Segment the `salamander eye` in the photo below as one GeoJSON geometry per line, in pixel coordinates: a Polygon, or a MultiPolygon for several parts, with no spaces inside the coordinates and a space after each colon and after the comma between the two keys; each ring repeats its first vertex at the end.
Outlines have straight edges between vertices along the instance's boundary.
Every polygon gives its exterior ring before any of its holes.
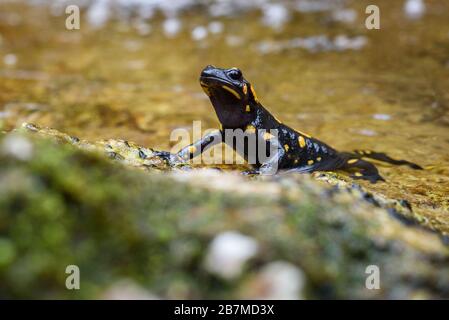
{"type": "Polygon", "coordinates": [[[228,75],[231,79],[236,80],[241,80],[242,78],[242,73],[239,69],[235,68],[231,69],[228,73],[228,75]]]}

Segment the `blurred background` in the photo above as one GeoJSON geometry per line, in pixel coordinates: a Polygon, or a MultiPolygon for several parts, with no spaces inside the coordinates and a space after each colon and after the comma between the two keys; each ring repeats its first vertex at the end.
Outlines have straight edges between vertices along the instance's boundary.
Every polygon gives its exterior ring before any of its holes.
{"type": "Polygon", "coordinates": [[[199,72],[207,63],[225,67],[238,66],[254,85],[263,104],[289,124],[333,143],[338,148],[350,148],[363,145],[369,148],[380,144],[387,149],[400,149],[412,138],[416,144],[413,153],[404,155],[418,162],[424,155],[429,162],[443,159],[434,155],[446,141],[448,120],[449,30],[449,2],[435,0],[381,1],[309,0],[285,1],[184,0],[78,1],[4,1],[0,2],[0,77],[0,117],[8,129],[24,121],[32,121],[87,138],[126,137],[139,143],[167,149],[169,132],[177,127],[191,126],[191,120],[203,120],[206,127],[217,127],[217,119],[198,83],[199,72]],[[78,4],[81,10],[81,30],[67,30],[65,8],[70,4],[78,4]],[[366,30],[365,25],[365,9],[370,4],[376,4],[380,10],[380,30],[366,30]]]}
{"type": "Polygon", "coordinates": [[[419,172],[400,167],[381,169],[389,183],[369,187],[391,197],[405,199],[425,211],[428,219],[434,219],[447,228],[447,196],[449,189],[449,1],[435,0],[255,0],[251,1],[229,0],[94,0],[90,1],[0,0],[0,122],[3,130],[8,131],[26,122],[52,127],[83,139],[96,140],[112,138],[129,140],[148,147],[167,150],[176,142],[169,142],[170,131],[179,128],[191,128],[193,120],[202,120],[203,129],[219,127],[216,116],[198,82],[199,73],[204,66],[211,64],[221,67],[239,67],[254,86],[262,103],[284,123],[319,138],[340,150],[375,149],[425,166],[428,170],[419,172]],[[67,30],[66,25],[66,6],[79,5],[81,21],[79,30],[67,30]],[[377,5],[380,10],[380,30],[368,30],[365,25],[367,5],[377,5]]]}
{"type": "Polygon", "coordinates": [[[386,176],[411,186],[417,178],[423,182],[414,193],[428,195],[428,190],[444,195],[437,186],[448,172],[449,78],[449,2],[436,0],[359,1],[341,0],[240,1],[226,0],[58,1],[3,1],[0,5],[0,116],[4,129],[9,130],[25,121],[52,127],[85,139],[123,138],[150,147],[167,150],[176,142],[169,142],[170,131],[177,128],[191,128],[193,120],[202,120],[203,129],[218,127],[218,122],[207,98],[199,86],[198,77],[202,68],[208,64],[224,67],[238,66],[254,86],[262,103],[286,124],[315,136],[342,150],[362,148],[380,150],[420,164],[436,166],[437,172],[413,172],[414,177],[409,177],[410,170],[399,168],[386,172],[386,176]],[[66,30],[66,9],[69,4],[77,4],[81,11],[80,30],[66,30]],[[369,30],[365,27],[366,9],[369,4],[378,5],[380,12],[380,30],[369,30]]]}

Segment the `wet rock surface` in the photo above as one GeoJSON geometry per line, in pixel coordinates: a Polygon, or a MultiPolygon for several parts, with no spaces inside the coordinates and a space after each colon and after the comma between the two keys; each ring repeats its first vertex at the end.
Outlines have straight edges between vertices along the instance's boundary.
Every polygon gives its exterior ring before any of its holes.
{"type": "MultiPolygon", "coordinates": [[[[25,132],[5,133],[0,139],[0,204],[1,208],[0,241],[0,297],[76,298],[112,297],[127,298],[117,293],[117,287],[126,280],[128,290],[125,296],[152,298],[329,298],[449,298],[449,251],[439,233],[423,229],[406,204],[390,199],[381,200],[344,181],[336,174],[318,173],[314,175],[285,175],[249,178],[236,173],[208,169],[182,170],[169,170],[167,163],[153,159],[157,166],[148,166],[138,155],[141,147],[129,142],[90,143],[52,130],[25,124],[25,132]],[[72,264],[78,265],[83,275],[81,290],[68,291],[65,287],[65,267],[72,264]],[[366,289],[366,268],[371,265],[379,266],[381,290],[366,289]],[[16,152],[5,152],[5,142],[12,136],[21,140],[29,155],[18,160],[16,152]],[[232,275],[220,273],[219,262],[222,256],[234,258],[232,275]],[[228,243],[245,242],[238,257],[229,257],[228,243]],[[118,161],[111,161],[110,148],[107,144],[111,145],[118,161]],[[288,275],[294,280],[287,284],[283,275],[288,275]],[[145,171],[126,169],[143,167],[145,171]]],[[[152,159],[155,150],[144,149],[152,159]]]]}
{"type": "Polygon", "coordinates": [[[160,153],[152,149],[139,146],[134,143],[125,140],[115,139],[102,140],[97,142],[90,142],[85,140],[81,140],[77,137],[68,135],[57,130],[49,128],[42,128],[34,124],[28,123],[24,123],[22,126],[26,131],[34,133],[44,137],[51,138],[57,141],[70,144],[87,151],[94,151],[105,154],[110,158],[118,161],[126,165],[143,169],[160,170],[177,170],[175,169],[189,166],[186,164],[175,164],[165,157],[160,156],[160,153]]]}

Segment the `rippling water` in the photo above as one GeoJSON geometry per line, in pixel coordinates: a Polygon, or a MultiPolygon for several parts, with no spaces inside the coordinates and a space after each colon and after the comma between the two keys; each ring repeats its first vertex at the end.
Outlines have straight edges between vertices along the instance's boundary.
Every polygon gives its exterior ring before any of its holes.
{"type": "Polygon", "coordinates": [[[95,1],[94,6],[82,8],[81,31],[69,31],[65,29],[64,1],[57,2],[60,6],[31,5],[20,2],[1,2],[0,7],[0,119],[7,130],[25,121],[55,128],[87,139],[122,138],[159,149],[169,149],[174,143],[169,141],[170,131],[182,127],[190,128],[193,120],[201,120],[204,129],[219,126],[214,112],[198,84],[198,73],[207,63],[225,67],[238,66],[254,85],[263,104],[285,123],[319,138],[340,150],[374,149],[421,164],[427,170],[415,171],[400,167],[380,167],[388,183],[367,186],[394,198],[406,199],[434,225],[449,232],[448,202],[449,186],[449,3],[442,1],[410,1],[294,1],[278,2],[258,1],[243,7],[236,0],[221,9],[219,0],[212,5],[192,6],[196,1],[174,1],[171,7],[160,1],[119,2],[106,13],[105,1],[95,1]],[[367,30],[364,23],[366,5],[374,3],[381,8],[381,30],[367,30]],[[154,3],[153,12],[141,3],[154,3]]]}

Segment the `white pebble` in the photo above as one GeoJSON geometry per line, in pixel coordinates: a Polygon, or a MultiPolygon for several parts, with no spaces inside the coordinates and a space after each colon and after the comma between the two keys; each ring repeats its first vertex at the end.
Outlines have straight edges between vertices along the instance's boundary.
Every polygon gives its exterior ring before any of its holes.
{"type": "Polygon", "coordinates": [[[282,28],[285,23],[291,18],[289,12],[285,6],[280,4],[267,4],[262,7],[263,14],[262,21],[264,24],[274,29],[278,29],[282,28]]]}
{"type": "Polygon", "coordinates": [[[240,275],[243,266],[245,262],[257,254],[258,248],[258,244],[253,238],[246,236],[234,231],[227,231],[229,232],[224,232],[216,236],[212,241],[209,247],[205,262],[205,266],[208,271],[227,279],[231,279],[240,275]]]}
{"type": "Polygon", "coordinates": [[[215,3],[211,3],[208,7],[209,14],[214,17],[223,16],[228,16],[233,14],[234,12],[233,3],[230,1],[219,1],[215,3]]]}
{"type": "Polygon", "coordinates": [[[110,4],[107,0],[97,0],[88,8],[87,15],[87,20],[92,28],[100,28],[104,26],[110,18],[111,13],[111,9],[110,4]]]}
{"type": "Polygon", "coordinates": [[[242,45],[244,41],[245,40],[241,37],[233,35],[230,35],[226,37],[226,42],[228,46],[234,47],[242,45]]]}
{"type": "Polygon", "coordinates": [[[6,54],[3,60],[5,65],[10,66],[14,66],[17,62],[17,56],[14,54],[6,54]]]}
{"type": "Polygon", "coordinates": [[[194,28],[191,33],[191,36],[193,40],[198,41],[202,40],[206,38],[208,34],[208,30],[203,26],[198,26],[194,28]]]}
{"type": "Polygon", "coordinates": [[[15,158],[19,160],[25,161],[31,159],[33,152],[33,146],[31,142],[27,139],[23,137],[16,134],[9,134],[3,140],[0,149],[1,153],[15,158]]]}
{"type": "Polygon", "coordinates": [[[426,10],[424,1],[422,0],[407,0],[404,5],[404,11],[407,17],[411,19],[420,19],[424,14],[426,10]]]}
{"type": "Polygon", "coordinates": [[[336,10],[332,12],[332,16],[333,20],[341,22],[350,24],[355,22],[357,18],[357,13],[355,10],[351,9],[339,9],[341,10],[336,10]]]}
{"type": "Polygon", "coordinates": [[[250,298],[259,299],[290,300],[303,299],[304,277],[305,279],[303,272],[297,267],[289,262],[281,261],[276,261],[265,265],[258,275],[256,280],[266,289],[262,291],[256,296],[250,298]]]}
{"type": "Polygon", "coordinates": [[[305,13],[314,12],[327,11],[332,9],[338,6],[339,5],[339,1],[330,0],[330,1],[305,0],[296,0],[296,4],[295,7],[297,11],[305,13]]]}
{"type": "Polygon", "coordinates": [[[377,132],[373,130],[367,129],[361,129],[357,131],[360,135],[369,136],[376,136],[377,134],[377,132]]]}
{"type": "Polygon", "coordinates": [[[170,19],[166,19],[163,23],[163,27],[164,33],[167,37],[173,37],[177,35],[181,29],[181,23],[179,19],[175,18],[168,18],[170,19]]]}
{"type": "Polygon", "coordinates": [[[391,116],[387,114],[374,114],[373,117],[374,119],[379,120],[387,121],[391,119],[391,116]]]}
{"type": "Polygon", "coordinates": [[[345,35],[338,35],[334,40],[334,44],[337,50],[359,50],[363,48],[367,43],[368,41],[366,37],[362,36],[358,36],[351,38],[345,35]]]}
{"type": "Polygon", "coordinates": [[[214,34],[218,34],[223,32],[224,28],[224,24],[218,21],[214,21],[210,23],[209,22],[208,28],[210,33],[214,34]]]}
{"type": "Polygon", "coordinates": [[[128,279],[124,279],[118,281],[114,283],[102,294],[101,299],[112,300],[153,300],[160,299],[155,295],[149,291],[132,280],[128,279]]]}

